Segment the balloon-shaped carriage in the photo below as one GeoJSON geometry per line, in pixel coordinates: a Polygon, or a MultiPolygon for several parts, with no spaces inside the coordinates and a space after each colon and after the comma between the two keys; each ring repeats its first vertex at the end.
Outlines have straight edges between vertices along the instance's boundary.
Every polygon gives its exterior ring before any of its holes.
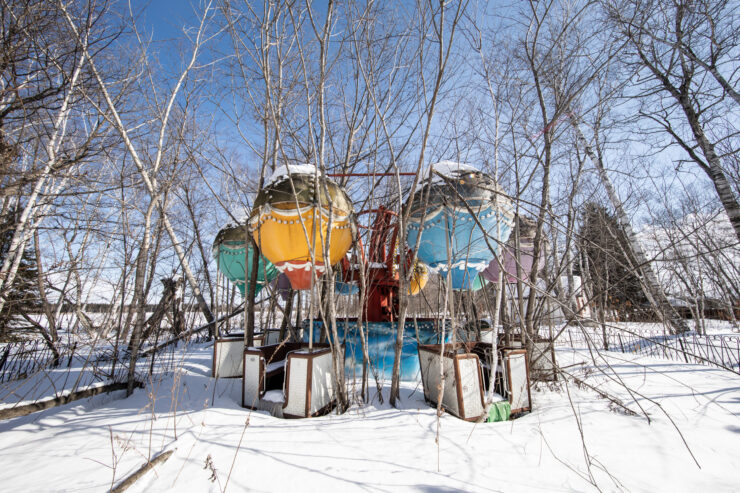
{"type": "MultiPolygon", "coordinates": [[[[242,296],[246,295],[248,283],[250,279],[254,255],[258,254],[249,238],[250,234],[245,224],[240,225],[232,223],[222,228],[216,236],[212,249],[219,270],[228,280],[236,285],[242,296]]],[[[261,254],[259,254],[255,291],[256,295],[268,284],[278,277],[279,272],[277,268],[261,254]]]]}
{"type": "Polygon", "coordinates": [[[446,279],[455,290],[479,289],[483,284],[478,274],[485,270],[500,251],[510,234],[514,216],[510,201],[490,176],[470,166],[447,161],[430,166],[428,180],[407,204],[411,212],[408,228],[408,243],[413,246],[418,245],[418,257],[446,279]]]}
{"type": "Polygon", "coordinates": [[[352,244],[355,231],[353,208],[346,191],[329,178],[318,182],[315,167],[304,165],[300,167],[283,167],[274,173],[256,197],[249,221],[249,226],[255,243],[266,258],[272,262],[279,271],[285,273],[296,290],[310,289],[317,278],[325,272],[327,265],[335,265],[344,257],[352,244]]]}

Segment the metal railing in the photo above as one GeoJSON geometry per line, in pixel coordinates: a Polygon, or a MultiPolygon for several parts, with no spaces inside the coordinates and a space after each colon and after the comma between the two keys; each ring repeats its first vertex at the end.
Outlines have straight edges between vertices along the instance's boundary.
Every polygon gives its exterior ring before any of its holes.
{"type": "MultiPolygon", "coordinates": [[[[43,340],[25,340],[0,344],[0,383],[16,380],[53,366],[55,358],[54,353],[43,340]]],[[[59,355],[59,367],[70,366],[77,347],[76,343],[60,343],[57,348],[59,355]]]]}
{"type": "Polygon", "coordinates": [[[598,328],[568,327],[557,339],[555,343],[557,347],[590,348],[655,357],[676,361],[699,364],[721,368],[740,374],[740,335],[700,335],[693,333],[678,335],[671,335],[656,331],[636,333],[626,329],[610,327],[605,332],[598,328]]]}
{"type": "MultiPolygon", "coordinates": [[[[130,361],[130,354],[123,348],[116,352],[111,344],[96,345],[92,342],[78,341],[69,341],[59,342],[56,346],[59,355],[58,364],[54,366],[55,356],[45,341],[36,339],[10,342],[0,344],[0,384],[23,379],[44,371],[79,371],[93,373],[96,380],[127,381],[130,361]]],[[[148,348],[153,346],[156,341],[152,341],[143,345],[137,364],[136,378],[142,382],[147,376],[155,371],[164,373],[173,371],[179,363],[175,344],[162,347],[157,351],[144,352],[148,348]]],[[[207,334],[195,333],[180,342],[187,344],[201,342],[207,338],[207,334]]]]}

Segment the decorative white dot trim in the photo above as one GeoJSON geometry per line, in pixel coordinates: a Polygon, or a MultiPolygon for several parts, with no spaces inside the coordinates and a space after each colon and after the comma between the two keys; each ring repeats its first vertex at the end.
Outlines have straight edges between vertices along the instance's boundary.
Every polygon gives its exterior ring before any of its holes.
{"type": "MultiPolygon", "coordinates": [[[[302,262],[298,263],[290,262],[286,262],[281,265],[276,265],[276,267],[281,273],[286,272],[292,272],[298,270],[303,270],[307,272],[311,271],[312,264],[309,262],[302,262]]],[[[325,273],[326,269],[325,265],[319,264],[314,264],[315,272],[320,275],[325,273]]]]}

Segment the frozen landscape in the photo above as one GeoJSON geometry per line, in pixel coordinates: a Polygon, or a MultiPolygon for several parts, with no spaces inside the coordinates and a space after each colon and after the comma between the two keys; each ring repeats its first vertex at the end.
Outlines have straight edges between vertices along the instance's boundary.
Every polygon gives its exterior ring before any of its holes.
{"type": "MultiPolygon", "coordinates": [[[[123,391],[104,394],[40,412],[0,422],[0,482],[6,488],[34,491],[101,491],[116,485],[150,458],[172,450],[172,456],[139,479],[128,491],[318,491],[322,490],[377,491],[702,491],[736,491],[740,462],[740,375],[725,370],[630,354],[558,348],[556,359],[570,376],[555,382],[533,384],[533,411],[510,422],[469,423],[445,413],[437,421],[436,410],[425,404],[419,384],[404,384],[399,409],[376,402],[352,405],[346,413],[302,420],[280,420],[263,411],[251,411],[240,407],[240,380],[211,378],[212,343],[198,343],[177,348],[173,370],[157,373],[128,399],[123,391]],[[610,397],[601,397],[594,388],[610,397]]],[[[4,398],[21,387],[19,381],[2,385],[4,398]]]]}
{"type": "Polygon", "coordinates": [[[437,0],[405,2],[362,0],[1,0],[0,5],[0,491],[63,492],[293,492],[320,491],[415,492],[740,492],[740,0],[437,0]]]}

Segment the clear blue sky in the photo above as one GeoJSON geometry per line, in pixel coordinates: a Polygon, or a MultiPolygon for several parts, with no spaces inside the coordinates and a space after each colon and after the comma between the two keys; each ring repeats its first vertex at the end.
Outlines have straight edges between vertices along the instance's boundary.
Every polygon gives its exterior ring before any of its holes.
{"type": "MultiPolygon", "coordinates": [[[[147,1],[135,0],[131,2],[135,9],[142,9],[144,14],[146,30],[153,35],[153,39],[158,40],[172,39],[181,35],[183,25],[193,25],[195,18],[192,0],[149,0],[147,1]]],[[[196,0],[195,5],[199,5],[196,0]]]]}

